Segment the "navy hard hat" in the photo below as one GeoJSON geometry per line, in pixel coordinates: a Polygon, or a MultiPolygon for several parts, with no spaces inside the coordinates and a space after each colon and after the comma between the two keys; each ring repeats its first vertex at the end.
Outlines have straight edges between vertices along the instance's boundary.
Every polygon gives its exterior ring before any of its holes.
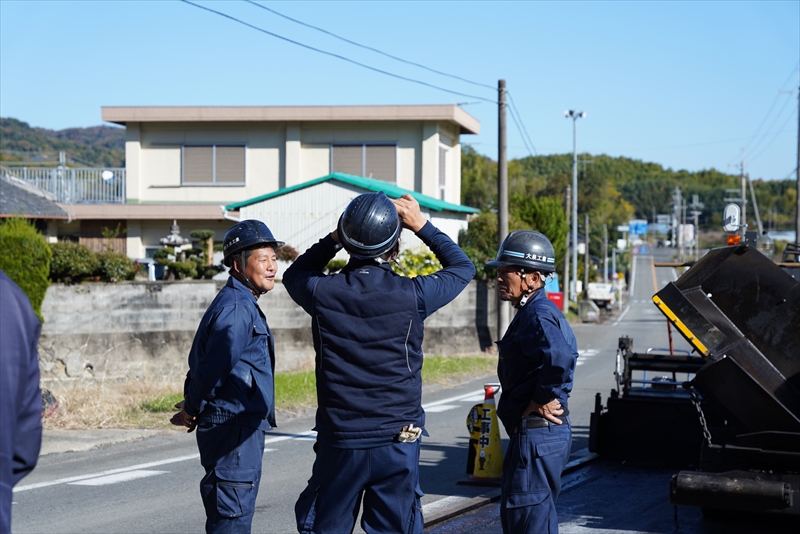
{"type": "Polygon", "coordinates": [[[259,220],[250,219],[241,221],[231,228],[225,235],[223,242],[223,264],[228,267],[232,267],[232,261],[233,257],[240,252],[250,248],[256,248],[260,245],[269,245],[276,249],[284,245],[284,242],[276,240],[270,230],[265,223],[259,220]]]}
{"type": "Polygon", "coordinates": [[[365,258],[378,258],[393,248],[398,241],[402,228],[400,219],[393,202],[382,192],[360,194],[350,202],[340,218],[337,226],[339,238],[345,250],[354,255],[365,258]]]}
{"type": "Polygon", "coordinates": [[[555,271],[555,254],[553,246],[547,237],[538,232],[529,230],[521,230],[509,233],[502,243],[495,260],[487,262],[486,265],[495,267],[506,266],[514,266],[549,273],[555,271]]]}

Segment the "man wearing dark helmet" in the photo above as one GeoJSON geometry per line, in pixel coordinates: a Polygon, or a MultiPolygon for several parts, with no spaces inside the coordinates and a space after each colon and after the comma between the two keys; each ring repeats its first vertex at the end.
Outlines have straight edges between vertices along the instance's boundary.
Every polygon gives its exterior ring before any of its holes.
{"type": "Polygon", "coordinates": [[[543,234],[528,230],[511,232],[503,242],[495,260],[486,263],[497,268],[499,299],[510,302],[518,310],[502,339],[497,343],[499,350],[498,376],[503,391],[496,411],[510,438],[504,461],[501,491],[501,524],[505,533],[558,533],[558,524],[555,503],[560,491],[560,478],[570,454],[572,436],[567,406],[577,357],[577,343],[571,328],[559,309],[543,294],[547,276],[554,271],[555,257],[553,246],[543,234]]]}
{"type": "Polygon", "coordinates": [[[206,513],[206,532],[250,532],[261,475],[262,458],[264,451],[264,432],[275,426],[273,376],[275,360],[273,339],[265,317],[257,303],[258,297],[273,289],[277,266],[276,252],[284,243],[276,240],[265,223],[257,220],[245,220],[237,224],[226,233],[223,243],[224,265],[230,268],[230,278],[206,311],[196,334],[189,356],[189,367],[184,386],[184,401],[175,406],[182,410],[171,419],[174,424],[186,426],[189,433],[195,430],[201,461],[206,473],[200,484],[201,494],[206,513]]]}
{"type": "Polygon", "coordinates": [[[291,297],[312,316],[318,401],[316,457],[311,478],[295,506],[298,532],[331,533],[352,532],[363,499],[362,527],[368,532],[422,532],[423,522],[420,503],[419,472],[420,437],[425,434],[421,395],[423,320],[459,295],[476,273],[473,265],[457,245],[422,216],[418,202],[408,194],[391,202],[383,193],[366,193],[352,200],[342,215],[335,230],[301,255],[286,272],[282,281],[291,297]],[[432,275],[407,278],[394,273],[387,262],[396,256],[402,227],[413,231],[441,261],[443,269],[432,275]],[[350,255],[350,261],[340,273],[325,276],[322,271],[342,246],[350,255]]]}

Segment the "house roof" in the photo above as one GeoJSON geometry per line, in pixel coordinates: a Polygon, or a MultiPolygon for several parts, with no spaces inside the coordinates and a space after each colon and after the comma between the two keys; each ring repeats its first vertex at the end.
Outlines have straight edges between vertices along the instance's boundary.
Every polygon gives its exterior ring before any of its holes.
{"type": "Polygon", "coordinates": [[[448,121],[458,125],[462,134],[480,134],[480,122],[457,105],[386,105],[384,106],[102,106],[102,117],[104,121],[125,125],[129,122],[281,122],[341,121],[448,121]]]}
{"type": "Polygon", "coordinates": [[[36,219],[68,219],[68,215],[55,201],[55,197],[51,194],[41,190],[16,178],[3,174],[0,178],[0,218],[17,217],[36,219]]]}
{"type": "Polygon", "coordinates": [[[328,181],[336,181],[363,189],[368,191],[383,192],[390,198],[399,198],[404,194],[408,194],[415,198],[421,206],[433,211],[449,211],[461,213],[480,213],[479,209],[447,202],[416,192],[401,188],[383,181],[357,176],[341,173],[333,173],[325,176],[244,201],[226,206],[226,210],[234,210],[300,190],[328,181]]]}

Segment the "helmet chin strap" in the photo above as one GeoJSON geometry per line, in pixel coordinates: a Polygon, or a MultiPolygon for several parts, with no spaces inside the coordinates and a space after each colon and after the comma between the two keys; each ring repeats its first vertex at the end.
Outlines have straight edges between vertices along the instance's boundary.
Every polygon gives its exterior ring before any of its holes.
{"type": "MultiPolygon", "coordinates": [[[[268,291],[257,288],[255,286],[249,279],[242,268],[241,272],[234,269],[235,274],[241,275],[241,278],[237,277],[243,284],[255,294],[260,295],[265,295],[268,291]]],[[[242,265],[242,256],[240,254],[238,257],[239,261],[240,269],[242,265]]]]}
{"type": "MultiPolygon", "coordinates": [[[[527,302],[531,295],[535,292],[536,288],[533,288],[529,286],[527,290],[520,300],[518,306],[520,308],[525,306],[527,302]]],[[[523,269],[521,278],[527,282],[526,278],[527,274],[523,269]]]]}

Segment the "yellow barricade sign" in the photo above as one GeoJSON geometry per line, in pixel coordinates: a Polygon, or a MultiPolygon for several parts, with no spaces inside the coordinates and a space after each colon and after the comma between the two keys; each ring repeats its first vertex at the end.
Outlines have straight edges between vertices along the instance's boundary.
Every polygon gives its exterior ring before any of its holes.
{"type": "Polygon", "coordinates": [[[470,435],[470,439],[467,463],[467,472],[472,480],[499,480],[502,475],[502,444],[500,439],[499,424],[496,413],[494,394],[499,391],[499,384],[485,384],[485,402],[476,405],[471,409],[466,422],[470,435]]]}

